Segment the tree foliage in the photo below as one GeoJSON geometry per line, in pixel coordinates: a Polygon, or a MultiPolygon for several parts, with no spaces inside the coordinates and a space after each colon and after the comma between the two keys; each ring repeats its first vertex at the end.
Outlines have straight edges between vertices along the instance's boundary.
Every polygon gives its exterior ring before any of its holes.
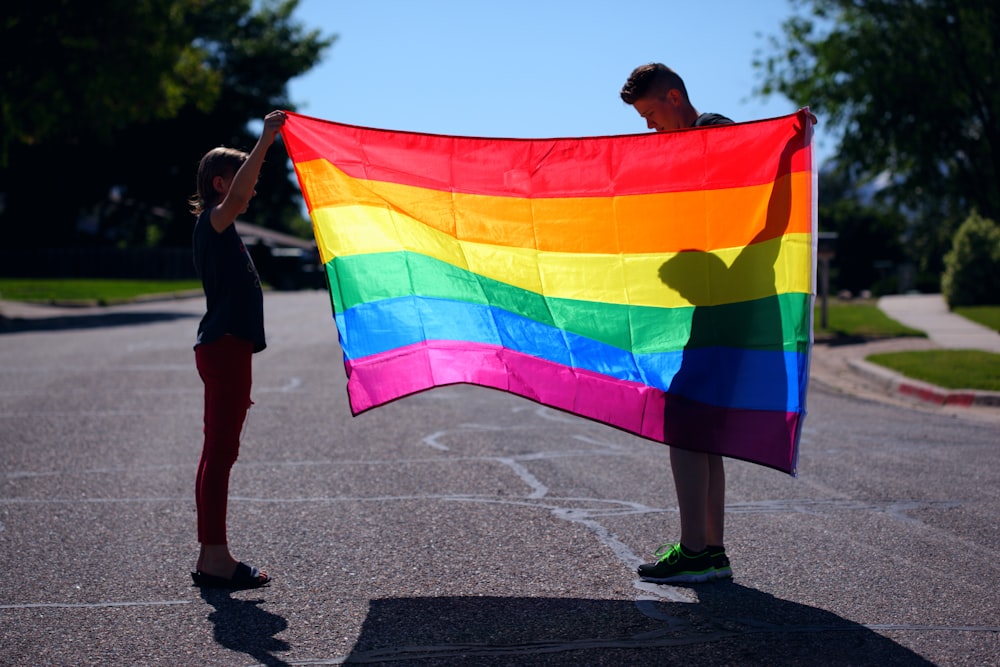
{"type": "Polygon", "coordinates": [[[763,79],[760,94],[779,93],[822,114],[831,129],[841,132],[837,158],[860,181],[881,181],[881,198],[910,213],[914,222],[910,240],[926,265],[936,253],[939,261],[955,227],[973,208],[994,219],[1000,215],[1000,175],[996,156],[1000,146],[1000,72],[997,62],[1000,32],[1000,4],[993,0],[792,0],[803,12],[782,24],[782,35],[771,39],[772,52],[755,63],[763,79]]]}
{"type": "MultiPolygon", "coordinates": [[[[193,191],[197,161],[208,149],[221,144],[249,150],[257,137],[253,124],[274,108],[295,109],[287,95],[287,82],[312,68],[335,39],[304,28],[291,19],[298,0],[140,0],[33,0],[0,18],[5,63],[17,62],[0,80],[3,120],[0,171],[0,224],[9,242],[31,245],[88,241],[121,245],[188,245],[192,220],[186,202],[193,191]],[[6,57],[24,47],[33,57],[6,57]]],[[[249,211],[250,220],[286,231],[301,217],[298,196],[282,146],[276,145],[262,172],[262,196],[249,211]]]]}
{"type": "Polygon", "coordinates": [[[107,141],[113,133],[134,123],[173,116],[185,103],[195,101],[207,109],[216,100],[220,82],[219,72],[201,66],[202,54],[194,44],[194,19],[199,3],[195,0],[160,2],[148,0],[94,0],[84,3],[67,0],[34,0],[8,7],[0,24],[0,52],[4,66],[0,79],[0,111],[2,139],[0,160],[6,166],[9,148],[16,144],[35,145],[48,142],[77,142],[94,136],[107,141]]]}
{"type": "Polygon", "coordinates": [[[945,257],[945,271],[942,277],[942,292],[950,308],[979,305],[995,305],[1000,303],[1000,225],[974,212],[959,228],[955,235],[952,247],[945,257]]]}

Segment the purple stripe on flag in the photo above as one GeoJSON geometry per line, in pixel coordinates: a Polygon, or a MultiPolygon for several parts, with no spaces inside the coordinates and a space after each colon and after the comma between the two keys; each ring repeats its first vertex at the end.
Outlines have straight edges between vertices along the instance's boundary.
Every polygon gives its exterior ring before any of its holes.
{"type": "Polygon", "coordinates": [[[616,380],[604,375],[568,367],[494,345],[461,343],[450,341],[426,341],[346,362],[351,410],[355,415],[391,401],[435,387],[460,383],[480,385],[516,394],[542,404],[600,421],[650,439],[682,447],[706,451],[706,445],[722,448],[713,453],[754,461],[790,473],[794,471],[795,438],[800,414],[786,412],[745,410],[712,406],[674,397],[639,383],[616,380]]]}

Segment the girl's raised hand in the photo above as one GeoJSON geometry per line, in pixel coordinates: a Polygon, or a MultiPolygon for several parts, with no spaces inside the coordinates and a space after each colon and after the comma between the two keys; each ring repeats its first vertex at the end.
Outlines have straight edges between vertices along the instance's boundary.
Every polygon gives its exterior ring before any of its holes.
{"type": "Polygon", "coordinates": [[[284,111],[276,110],[266,115],[264,119],[264,133],[269,139],[273,140],[277,133],[286,121],[286,115],[284,111]]]}

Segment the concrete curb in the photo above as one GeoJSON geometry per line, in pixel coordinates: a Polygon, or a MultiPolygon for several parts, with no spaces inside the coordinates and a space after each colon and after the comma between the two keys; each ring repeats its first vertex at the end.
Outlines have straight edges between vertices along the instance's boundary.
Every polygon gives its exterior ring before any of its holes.
{"type": "Polygon", "coordinates": [[[60,308],[70,311],[83,308],[106,308],[116,306],[125,306],[135,304],[152,303],[193,298],[203,296],[203,291],[198,289],[163,292],[115,300],[104,303],[94,299],[33,301],[21,302],[29,306],[60,308]]]}
{"type": "Polygon", "coordinates": [[[17,301],[0,299],[0,318],[26,320],[59,317],[72,317],[97,313],[106,313],[118,308],[147,304],[203,298],[203,292],[199,289],[157,293],[102,304],[96,300],[57,300],[35,301],[17,301]]]}
{"type": "Polygon", "coordinates": [[[852,370],[889,392],[940,405],[996,407],[1000,405],[1000,392],[966,389],[951,390],[913,379],[872,363],[859,359],[851,359],[846,362],[852,370]]]}

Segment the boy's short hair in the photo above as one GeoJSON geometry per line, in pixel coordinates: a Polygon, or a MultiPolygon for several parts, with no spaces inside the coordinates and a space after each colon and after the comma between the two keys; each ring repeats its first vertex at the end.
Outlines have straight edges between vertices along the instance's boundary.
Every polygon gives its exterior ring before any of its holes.
{"type": "Polygon", "coordinates": [[[205,210],[215,205],[218,195],[213,186],[214,178],[218,176],[231,177],[236,173],[248,157],[247,153],[236,149],[224,147],[217,147],[207,152],[199,162],[196,181],[197,185],[196,193],[189,200],[189,204],[194,215],[199,215],[205,210]]]}
{"type": "Polygon", "coordinates": [[[651,96],[661,99],[666,95],[669,90],[676,89],[680,91],[684,99],[688,100],[685,84],[679,75],[671,69],[661,63],[651,63],[635,68],[620,92],[621,99],[626,103],[631,105],[640,99],[651,96]]]}

